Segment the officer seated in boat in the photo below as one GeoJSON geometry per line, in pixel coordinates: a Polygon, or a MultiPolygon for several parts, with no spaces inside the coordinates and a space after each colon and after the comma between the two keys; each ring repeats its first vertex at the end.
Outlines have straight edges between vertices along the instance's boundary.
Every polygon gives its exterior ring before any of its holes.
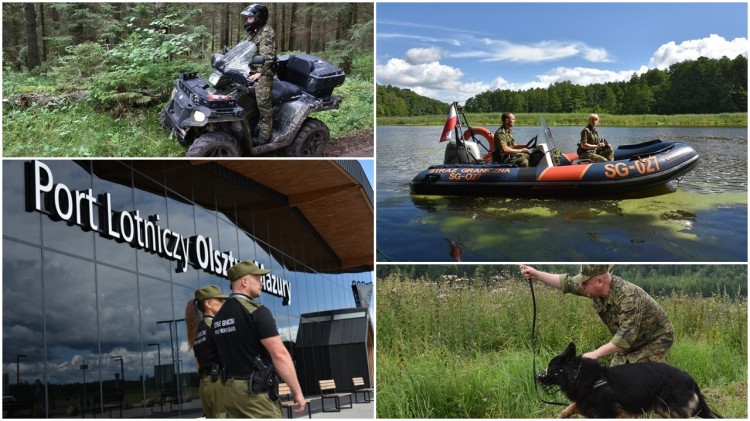
{"type": "Polygon", "coordinates": [[[493,163],[508,163],[516,165],[520,167],[529,167],[529,158],[531,151],[524,145],[516,144],[512,134],[512,128],[515,124],[515,117],[511,112],[506,112],[501,115],[502,126],[495,132],[494,137],[493,163]]]}
{"type": "Polygon", "coordinates": [[[613,161],[614,157],[614,153],[612,147],[604,139],[600,139],[596,127],[600,120],[597,114],[590,114],[588,121],[588,125],[581,131],[581,140],[578,146],[577,152],[580,159],[586,159],[595,162],[602,162],[613,161]]]}

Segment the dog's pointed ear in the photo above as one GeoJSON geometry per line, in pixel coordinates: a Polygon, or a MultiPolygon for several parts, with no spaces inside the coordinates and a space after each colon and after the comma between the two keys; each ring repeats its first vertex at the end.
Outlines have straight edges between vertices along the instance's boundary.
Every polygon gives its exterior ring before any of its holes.
{"type": "Polygon", "coordinates": [[[576,356],[576,348],[574,343],[572,342],[570,342],[563,353],[564,356],[572,356],[572,357],[576,356]]]}

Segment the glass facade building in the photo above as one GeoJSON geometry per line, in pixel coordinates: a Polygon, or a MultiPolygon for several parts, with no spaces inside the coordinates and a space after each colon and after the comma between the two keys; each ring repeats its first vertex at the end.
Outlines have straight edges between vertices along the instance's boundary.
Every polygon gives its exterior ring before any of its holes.
{"type": "Polygon", "coordinates": [[[180,396],[197,398],[198,379],[195,360],[186,343],[185,308],[197,288],[214,283],[229,293],[229,282],[222,274],[234,259],[252,259],[273,272],[259,301],[271,309],[283,340],[293,349],[301,314],[355,307],[352,282],[373,282],[373,272],[328,273],[299,259],[307,252],[290,238],[262,236],[258,232],[284,232],[268,210],[256,214],[243,198],[245,189],[212,164],[196,165],[186,160],[155,172],[154,161],[108,161],[101,167],[94,161],[49,160],[45,161],[5,160],[3,172],[3,394],[18,400],[33,400],[35,417],[72,416],[79,408],[93,408],[108,394],[123,393],[127,407],[143,407],[143,416],[152,416],[146,406],[164,390],[173,390],[180,396]],[[252,220],[252,227],[238,223],[239,213],[252,220]],[[275,238],[271,244],[261,238],[275,238]],[[145,164],[150,171],[140,171],[145,164]]]}

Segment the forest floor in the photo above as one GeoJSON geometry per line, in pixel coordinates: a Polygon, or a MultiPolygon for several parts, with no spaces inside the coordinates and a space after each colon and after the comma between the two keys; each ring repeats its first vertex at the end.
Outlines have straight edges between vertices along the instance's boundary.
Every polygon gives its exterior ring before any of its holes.
{"type": "Polygon", "coordinates": [[[351,157],[370,158],[374,157],[374,136],[373,131],[359,134],[342,138],[335,141],[335,143],[331,143],[327,145],[323,155],[325,157],[351,157]]]}

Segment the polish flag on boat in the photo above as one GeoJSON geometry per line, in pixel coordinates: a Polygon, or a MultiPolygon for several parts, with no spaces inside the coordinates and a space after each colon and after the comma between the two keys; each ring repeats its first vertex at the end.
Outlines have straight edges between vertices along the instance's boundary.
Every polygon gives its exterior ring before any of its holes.
{"type": "Polygon", "coordinates": [[[439,142],[448,141],[452,139],[452,133],[454,129],[459,122],[459,119],[456,111],[455,104],[452,104],[450,108],[447,120],[444,126],[444,129],[439,142]]]}

